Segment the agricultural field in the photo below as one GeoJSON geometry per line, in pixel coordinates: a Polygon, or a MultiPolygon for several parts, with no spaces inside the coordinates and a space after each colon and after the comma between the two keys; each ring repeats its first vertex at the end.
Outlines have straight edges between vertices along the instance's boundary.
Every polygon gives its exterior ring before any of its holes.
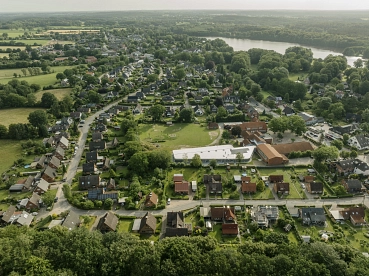
{"type": "Polygon", "coordinates": [[[62,100],[65,96],[70,95],[72,89],[70,88],[62,88],[64,89],[59,89],[45,90],[37,91],[39,92],[35,93],[36,99],[38,101],[40,101],[42,97],[43,94],[47,92],[52,94],[55,95],[58,100],[62,100]]]}
{"type": "Polygon", "coordinates": [[[6,29],[0,29],[0,34],[2,35],[3,33],[7,33],[9,38],[19,37],[17,36],[22,35],[26,32],[24,30],[20,30],[6,29]]]}
{"type": "Polygon", "coordinates": [[[21,158],[22,151],[21,146],[19,141],[11,140],[1,140],[0,147],[0,156],[5,157],[0,159],[0,173],[4,172],[5,171],[10,168],[17,159],[21,158]]]}
{"type": "Polygon", "coordinates": [[[11,109],[0,109],[0,113],[1,123],[2,125],[9,126],[10,124],[21,123],[28,123],[28,117],[29,113],[33,112],[33,111],[42,109],[43,110],[42,108],[15,108],[11,109]],[[8,115],[11,114],[11,116],[8,115]]]}
{"type": "Polygon", "coordinates": [[[20,40],[15,40],[15,42],[19,42],[24,43],[27,45],[31,45],[31,46],[36,44],[39,45],[47,45],[50,41],[51,40],[39,39],[24,39],[20,40]]]}
{"type": "Polygon", "coordinates": [[[9,57],[9,53],[0,53],[0,58],[2,59],[4,57],[9,57]]]}
{"type": "Polygon", "coordinates": [[[177,123],[170,126],[155,124],[141,125],[139,132],[141,140],[146,142],[157,143],[163,148],[169,150],[177,149],[185,147],[199,147],[208,145],[217,138],[219,134],[219,130],[208,130],[205,125],[193,124],[177,123]]]}

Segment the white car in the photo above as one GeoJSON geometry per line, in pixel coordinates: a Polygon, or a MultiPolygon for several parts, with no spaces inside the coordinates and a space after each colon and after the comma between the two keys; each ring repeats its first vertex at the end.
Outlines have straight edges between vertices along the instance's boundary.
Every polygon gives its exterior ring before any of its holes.
{"type": "Polygon", "coordinates": [[[170,205],[171,200],[172,199],[168,198],[167,203],[167,205],[170,205]]]}
{"type": "Polygon", "coordinates": [[[257,171],[255,169],[251,169],[251,173],[255,173],[257,171]]]}

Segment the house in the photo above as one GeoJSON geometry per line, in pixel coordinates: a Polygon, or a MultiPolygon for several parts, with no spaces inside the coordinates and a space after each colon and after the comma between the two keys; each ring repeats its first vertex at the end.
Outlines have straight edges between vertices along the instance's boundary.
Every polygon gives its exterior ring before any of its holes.
{"type": "Polygon", "coordinates": [[[114,179],[112,178],[110,178],[106,186],[108,190],[115,190],[116,188],[116,183],[114,179]]]}
{"type": "Polygon", "coordinates": [[[58,158],[59,160],[63,160],[65,155],[65,153],[64,149],[60,146],[58,146],[54,152],[54,156],[58,158]]]}
{"type": "Polygon", "coordinates": [[[280,144],[272,145],[272,146],[276,151],[282,155],[288,156],[291,152],[295,152],[299,151],[300,152],[313,151],[314,149],[311,143],[307,141],[301,141],[303,142],[299,142],[280,144]]]}
{"type": "Polygon", "coordinates": [[[38,193],[36,194],[41,195],[48,191],[49,189],[50,184],[46,181],[44,179],[40,179],[40,181],[37,185],[34,191],[34,193],[38,193]]]}
{"type": "Polygon", "coordinates": [[[89,189],[88,192],[87,198],[90,200],[98,200],[103,201],[109,198],[117,202],[119,195],[118,191],[106,191],[106,189],[104,188],[97,188],[95,189],[89,189]]]}
{"type": "Polygon", "coordinates": [[[324,226],[326,222],[326,218],[325,213],[323,208],[322,208],[306,207],[308,208],[303,208],[299,209],[299,216],[300,216],[302,220],[302,224],[305,225],[309,226],[312,225],[324,226]]]}
{"type": "Polygon", "coordinates": [[[337,90],[336,89],[335,96],[337,99],[342,99],[344,97],[345,93],[343,91],[337,90]]]}
{"type": "Polygon", "coordinates": [[[11,185],[8,190],[9,190],[10,193],[14,192],[15,193],[28,191],[29,190],[25,188],[24,184],[13,184],[15,185],[11,185]]]}
{"type": "Polygon", "coordinates": [[[369,175],[369,165],[367,163],[360,160],[358,161],[355,160],[354,162],[355,162],[354,174],[362,175],[367,176],[369,175]]]}
{"type": "Polygon", "coordinates": [[[36,168],[39,169],[43,169],[47,163],[45,163],[46,161],[46,156],[44,155],[40,157],[41,158],[37,161],[36,168]]]}
{"type": "Polygon", "coordinates": [[[29,227],[31,224],[34,218],[34,216],[33,215],[26,212],[27,211],[22,211],[21,214],[18,215],[16,220],[13,223],[13,224],[21,226],[25,226],[29,227]]]}
{"type": "Polygon", "coordinates": [[[256,150],[259,155],[263,161],[267,163],[269,165],[282,165],[288,163],[288,158],[284,155],[277,152],[271,145],[267,144],[259,144],[256,146],[256,150]]]}
{"type": "Polygon", "coordinates": [[[341,216],[342,216],[344,220],[350,220],[353,225],[356,226],[361,226],[366,225],[365,216],[365,208],[363,207],[349,207],[351,208],[346,208],[340,211],[339,212],[341,216]]]}
{"type": "Polygon", "coordinates": [[[228,113],[232,113],[231,114],[235,112],[236,108],[234,105],[230,104],[225,104],[224,107],[228,113]]]}
{"type": "Polygon", "coordinates": [[[355,147],[359,150],[364,150],[369,149],[369,138],[366,137],[362,134],[361,134],[349,138],[348,143],[351,147],[355,147]]]}
{"type": "Polygon", "coordinates": [[[295,113],[294,109],[290,108],[292,107],[286,106],[282,112],[287,116],[290,116],[295,114],[295,113]]]}
{"type": "Polygon", "coordinates": [[[256,183],[242,182],[241,187],[241,191],[242,193],[246,193],[250,194],[252,193],[256,193],[257,189],[257,187],[256,183]]]}
{"type": "Polygon", "coordinates": [[[299,116],[304,120],[306,125],[311,125],[315,124],[317,120],[316,117],[305,112],[301,112],[297,114],[299,115],[297,116],[299,116]]]}
{"type": "Polygon", "coordinates": [[[310,183],[314,181],[315,180],[315,176],[309,175],[308,176],[304,176],[303,179],[304,182],[306,183],[310,183]]]}
{"type": "Polygon", "coordinates": [[[91,112],[91,108],[87,107],[79,107],[78,109],[77,107],[77,112],[86,113],[87,114],[91,112]]]}
{"type": "Polygon", "coordinates": [[[210,193],[221,194],[222,192],[222,188],[221,175],[204,175],[203,179],[203,183],[208,186],[209,191],[210,193]]]}
{"type": "Polygon", "coordinates": [[[98,160],[98,155],[97,151],[93,151],[91,152],[87,152],[86,155],[86,162],[91,162],[96,163],[98,160]]]}
{"type": "Polygon", "coordinates": [[[25,206],[26,209],[29,210],[39,209],[40,207],[40,203],[42,202],[41,198],[37,193],[33,193],[31,197],[28,201],[25,206]]]}
{"type": "Polygon", "coordinates": [[[93,56],[87,56],[85,59],[85,63],[96,63],[97,62],[97,58],[93,56]]]}
{"type": "Polygon", "coordinates": [[[65,150],[68,149],[69,145],[69,141],[66,137],[62,136],[61,136],[59,140],[58,145],[59,146],[65,150]]]}
{"type": "Polygon", "coordinates": [[[156,206],[158,202],[158,197],[154,192],[150,192],[146,197],[144,205],[147,208],[151,208],[156,207],[156,206]]]}
{"type": "Polygon", "coordinates": [[[174,97],[167,95],[165,96],[163,96],[162,99],[163,102],[174,102],[175,101],[174,97]]]}
{"type": "Polygon", "coordinates": [[[211,207],[211,220],[215,221],[230,222],[234,222],[236,219],[234,207],[230,207],[228,206],[226,207],[211,207]]]}
{"type": "Polygon", "coordinates": [[[49,166],[47,167],[46,168],[42,174],[42,179],[43,179],[49,183],[54,182],[56,177],[57,177],[57,174],[56,170],[49,166]]]}
{"type": "Polygon", "coordinates": [[[201,103],[203,99],[203,97],[198,95],[199,96],[195,96],[194,99],[194,101],[197,103],[201,103]]]}
{"type": "Polygon", "coordinates": [[[219,125],[215,122],[209,122],[208,125],[208,129],[219,129],[219,125]]]}
{"type": "Polygon", "coordinates": [[[59,159],[55,156],[53,156],[50,161],[49,160],[48,166],[54,169],[58,169],[60,167],[61,163],[60,159],[59,159]]]}
{"type": "Polygon", "coordinates": [[[360,180],[356,179],[349,179],[347,180],[342,180],[342,183],[348,193],[358,193],[362,192],[362,184],[360,180]]]}
{"type": "Polygon", "coordinates": [[[95,163],[91,162],[90,163],[86,163],[82,165],[82,170],[84,175],[90,174],[94,174],[97,169],[95,163]]]}
{"type": "Polygon", "coordinates": [[[251,211],[251,216],[254,222],[256,222],[260,228],[265,228],[269,227],[277,221],[279,217],[279,211],[278,207],[274,206],[263,206],[259,205],[258,207],[257,205],[256,211],[251,211]]]}
{"type": "Polygon", "coordinates": [[[16,212],[16,207],[14,205],[10,205],[8,209],[4,212],[1,220],[2,222],[8,224],[12,223],[14,219],[14,215],[16,212]]]}
{"type": "Polygon", "coordinates": [[[118,218],[113,212],[109,211],[101,218],[100,219],[97,228],[99,230],[103,233],[116,231],[116,229],[118,222],[118,218]]]}
{"type": "Polygon", "coordinates": [[[255,122],[245,122],[240,124],[239,126],[240,126],[242,131],[247,131],[254,132],[258,131],[262,133],[268,132],[267,131],[267,126],[265,122],[257,121],[255,122]]]}
{"type": "Polygon", "coordinates": [[[184,194],[188,194],[189,192],[189,183],[183,179],[183,175],[181,174],[174,174],[173,179],[174,184],[175,188],[175,193],[184,194]]]}
{"type": "Polygon", "coordinates": [[[284,176],[282,175],[270,175],[269,177],[269,181],[272,183],[283,182],[284,176]]]}
{"type": "Polygon", "coordinates": [[[133,114],[141,114],[143,111],[143,109],[141,105],[140,104],[136,104],[138,105],[133,109],[133,114]]]}
{"type": "Polygon", "coordinates": [[[78,227],[79,227],[81,222],[79,216],[80,215],[74,212],[75,211],[70,210],[68,214],[62,223],[63,224],[61,225],[69,230],[73,230],[78,227]]]}
{"type": "Polygon", "coordinates": [[[273,189],[275,192],[275,193],[279,194],[288,195],[290,190],[289,183],[277,182],[276,184],[275,182],[273,189]]]}
{"type": "Polygon", "coordinates": [[[102,140],[103,140],[103,134],[100,132],[93,132],[92,135],[92,141],[94,142],[98,142],[102,140]]]}
{"type": "Polygon", "coordinates": [[[167,215],[167,223],[165,232],[165,236],[167,237],[184,236],[188,236],[192,231],[192,224],[185,224],[184,221],[184,217],[183,212],[168,212],[167,215]]]}
{"type": "Polygon", "coordinates": [[[238,235],[238,224],[236,223],[223,223],[222,226],[222,234],[225,235],[238,235]]]}
{"type": "MultiPolygon", "coordinates": [[[[35,177],[30,175],[31,176],[28,176],[26,180],[24,182],[22,181],[23,186],[24,186],[23,190],[27,191],[31,189],[32,186],[35,182],[35,177]]],[[[17,184],[19,184],[18,182],[17,184]]]]}
{"type": "Polygon", "coordinates": [[[356,131],[359,127],[358,124],[354,123],[351,124],[342,126],[336,126],[329,129],[331,131],[336,133],[340,135],[347,134],[351,134],[356,131]]]}
{"type": "Polygon", "coordinates": [[[99,176],[100,175],[89,175],[87,176],[80,176],[79,179],[79,189],[81,190],[85,190],[93,188],[96,188],[100,186],[100,182],[101,180],[99,176]]]}
{"type": "Polygon", "coordinates": [[[139,102],[139,98],[136,96],[128,96],[127,98],[127,102],[130,103],[138,103],[139,102]]]}
{"type": "Polygon", "coordinates": [[[141,220],[140,225],[138,232],[141,234],[155,234],[157,220],[151,213],[147,212],[141,220]]]}
{"type": "Polygon", "coordinates": [[[213,104],[213,105],[210,106],[210,109],[211,113],[217,113],[218,109],[218,107],[213,104]]]}
{"type": "Polygon", "coordinates": [[[354,170],[357,164],[359,164],[359,161],[361,162],[363,161],[361,161],[357,159],[350,159],[346,160],[342,160],[335,163],[335,166],[338,173],[342,174],[347,175],[354,172],[354,170]]]}
{"type": "Polygon", "coordinates": [[[200,116],[204,115],[204,110],[198,105],[197,104],[194,108],[194,113],[196,116],[200,116]]]}
{"type": "Polygon", "coordinates": [[[253,122],[259,121],[259,113],[254,107],[250,105],[246,105],[244,109],[246,109],[246,113],[247,115],[251,120],[253,122]]]}
{"type": "Polygon", "coordinates": [[[82,116],[82,113],[80,112],[70,112],[70,115],[69,116],[74,120],[80,120],[82,116]]]}
{"type": "Polygon", "coordinates": [[[362,121],[362,116],[360,114],[346,113],[346,121],[349,122],[361,123],[362,121]]]}
{"type": "Polygon", "coordinates": [[[97,142],[91,141],[89,144],[89,150],[92,151],[98,150],[102,150],[106,149],[106,142],[102,140],[103,141],[95,141],[97,142]]]}
{"type": "Polygon", "coordinates": [[[306,184],[306,189],[309,193],[314,194],[322,194],[323,192],[323,183],[321,182],[317,182],[313,181],[306,184]]]}
{"type": "Polygon", "coordinates": [[[103,163],[102,170],[106,171],[110,169],[110,158],[106,157],[105,157],[103,161],[103,163]]]}

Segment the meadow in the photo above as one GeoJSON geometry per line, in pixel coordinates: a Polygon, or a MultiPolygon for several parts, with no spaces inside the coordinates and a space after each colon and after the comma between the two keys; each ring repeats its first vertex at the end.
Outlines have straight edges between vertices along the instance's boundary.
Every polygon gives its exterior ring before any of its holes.
{"type": "Polygon", "coordinates": [[[2,139],[1,141],[0,139],[0,154],[3,158],[0,159],[0,173],[2,173],[8,169],[13,165],[14,161],[15,161],[23,156],[21,156],[22,152],[21,145],[19,141],[10,140],[6,140],[2,139]]]}
{"type": "Polygon", "coordinates": [[[61,89],[44,90],[38,91],[39,92],[35,93],[36,99],[38,101],[40,101],[42,97],[43,94],[47,92],[52,94],[55,95],[58,100],[62,100],[65,96],[70,95],[72,89],[70,88],[63,88],[61,89]]]}
{"type": "MultiPolygon", "coordinates": [[[[7,126],[7,128],[10,124],[21,123],[28,123],[28,118],[27,120],[29,113],[30,113],[36,110],[45,110],[41,108],[13,108],[11,109],[0,109],[0,112],[1,124],[7,126]],[[11,114],[11,116],[8,115],[11,114]]],[[[3,139],[2,141],[1,139],[1,145],[2,143],[3,139]]]]}

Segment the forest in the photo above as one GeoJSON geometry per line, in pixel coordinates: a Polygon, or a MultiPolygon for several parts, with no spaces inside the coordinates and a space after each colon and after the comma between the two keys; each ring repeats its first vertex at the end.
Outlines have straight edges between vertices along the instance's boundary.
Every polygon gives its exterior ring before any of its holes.
{"type": "Polygon", "coordinates": [[[289,244],[285,234],[272,232],[260,242],[249,240],[241,245],[226,245],[220,246],[214,238],[200,236],[194,237],[166,238],[154,244],[147,240],[141,240],[133,235],[113,232],[102,234],[96,231],[91,232],[83,228],[71,231],[60,226],[41,232],[32,229],[10,226],[0,229],[0,275],[87,275],[91,276],[118,275],[224,275],[275,276],[283,275],[316,276],[326,276],[331,275],[340,276],[369,275],[369,259],[354,249],[337,244],[330,245],[320,242],[299,245],[289,244]]]}

